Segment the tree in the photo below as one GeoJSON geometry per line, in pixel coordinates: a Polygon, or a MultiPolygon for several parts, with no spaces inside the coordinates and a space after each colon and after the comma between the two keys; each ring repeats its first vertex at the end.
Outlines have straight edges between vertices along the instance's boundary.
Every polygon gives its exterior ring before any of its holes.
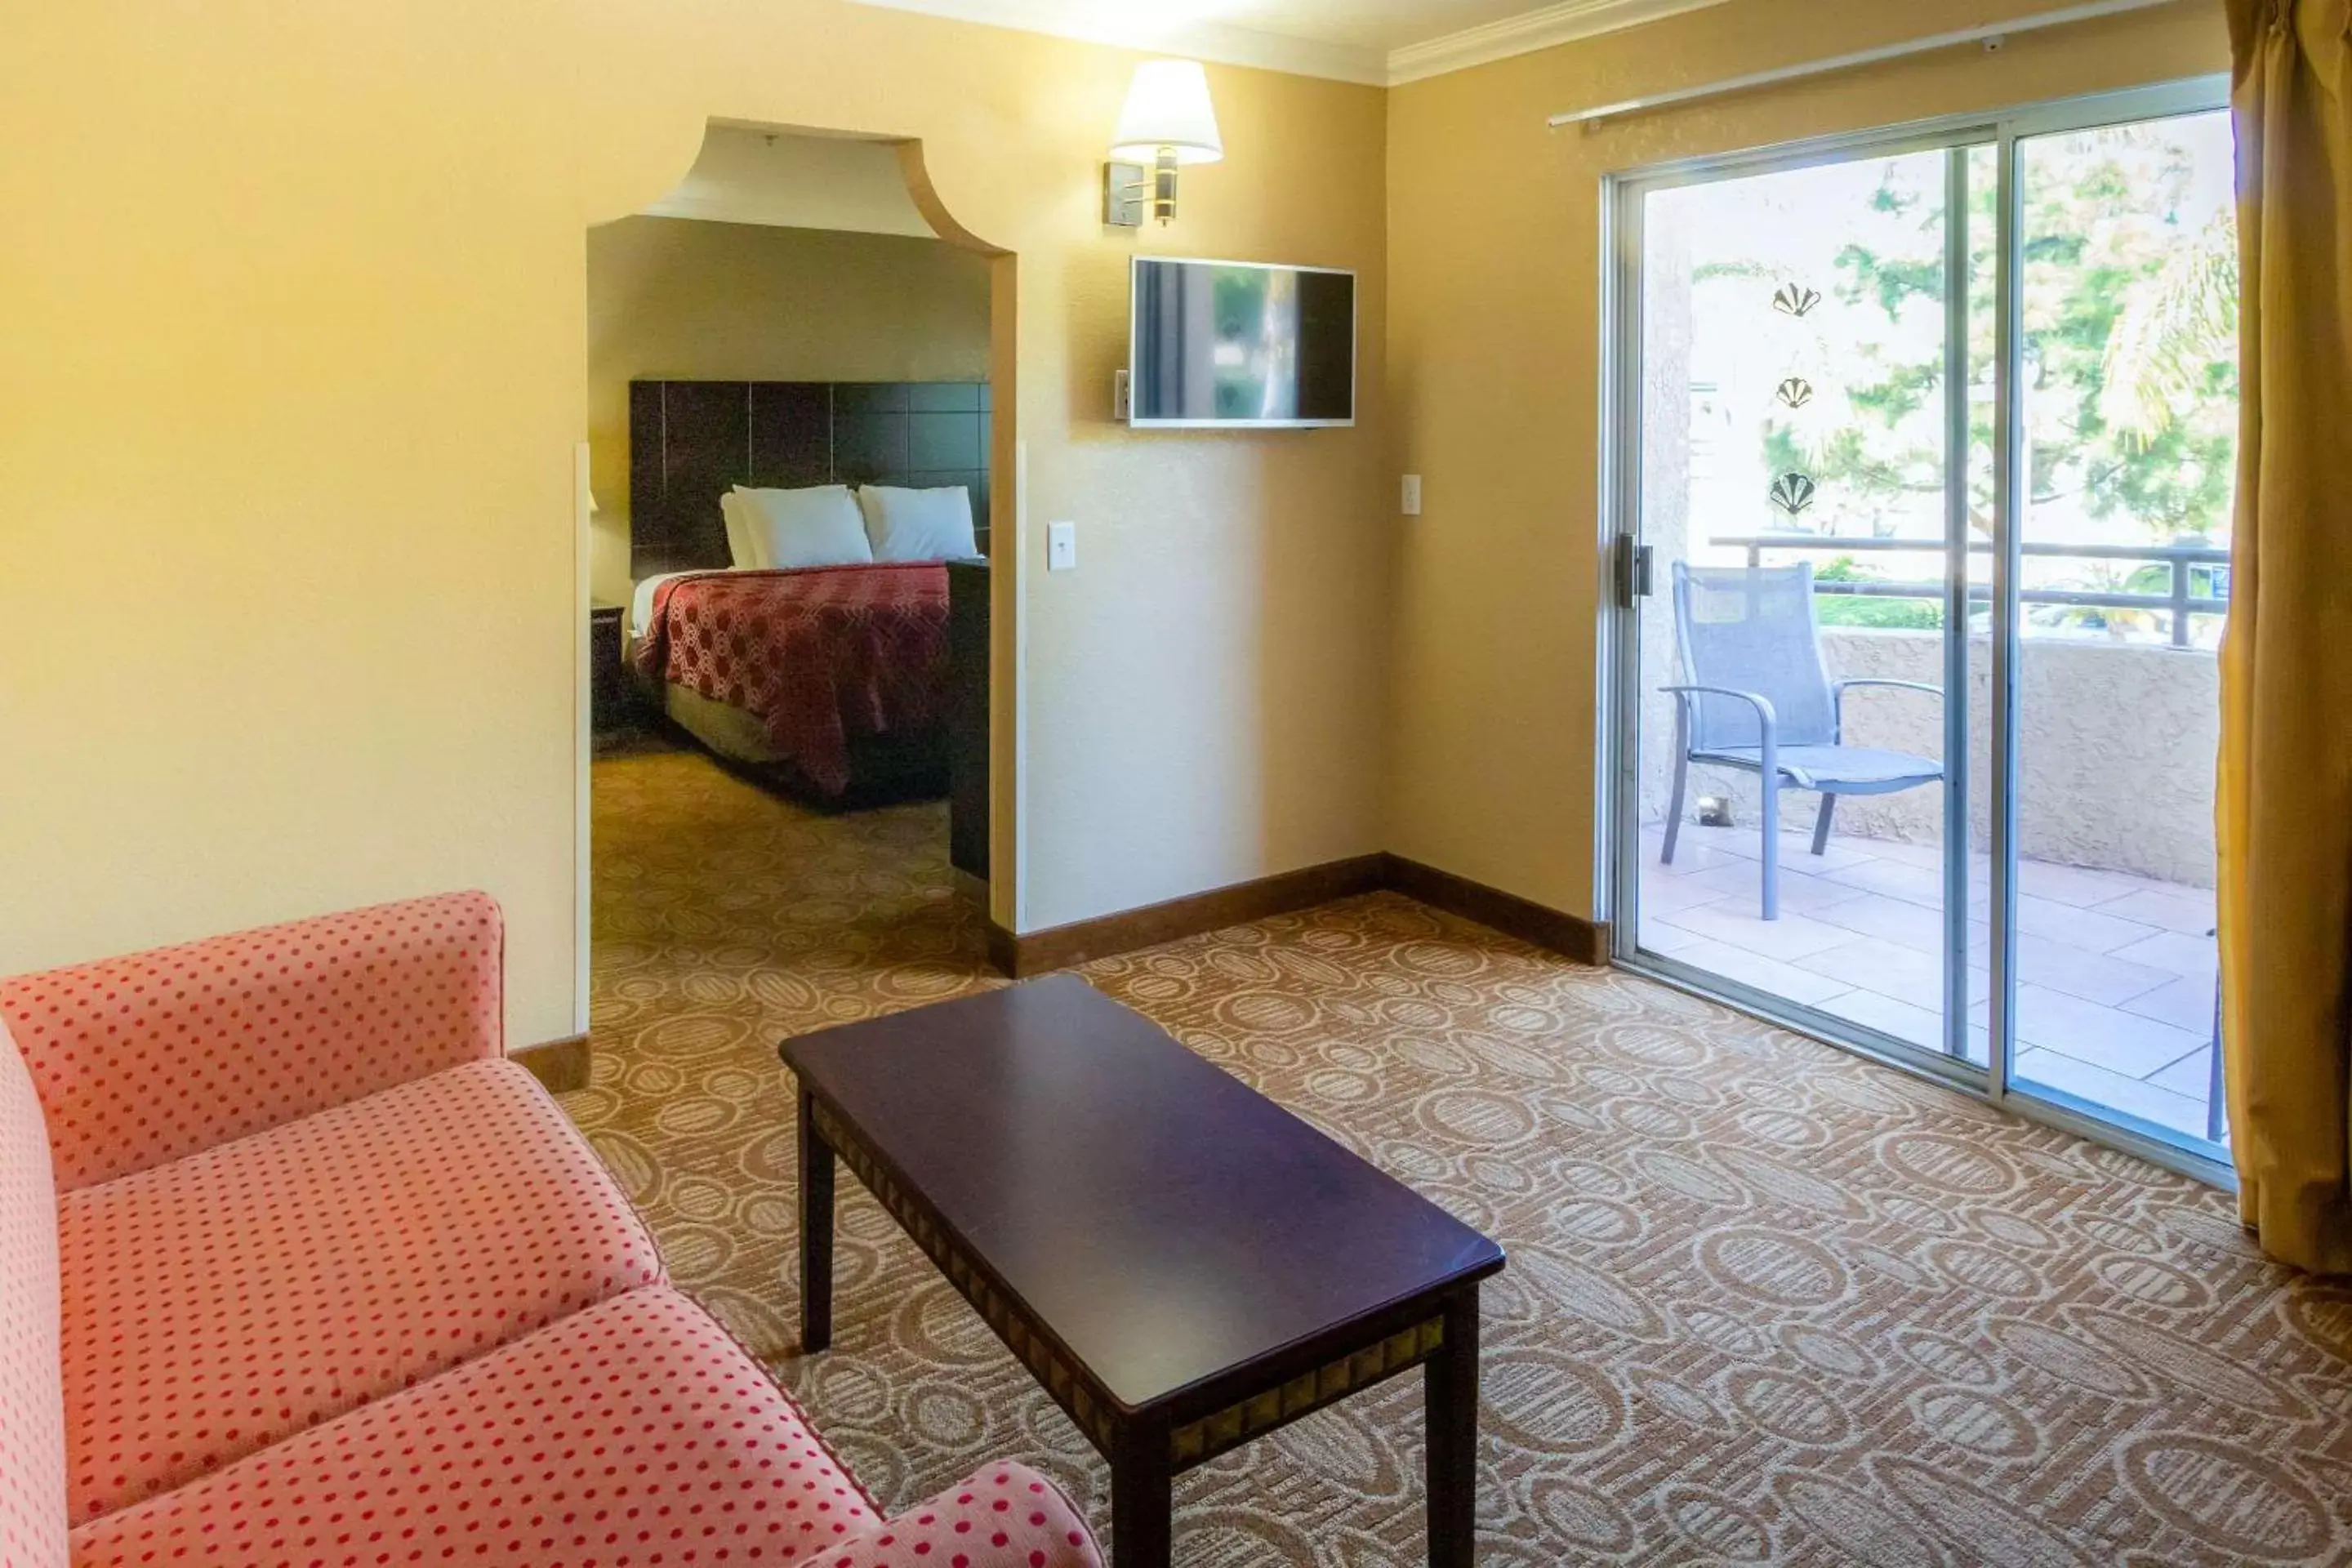
{"type": "MultiPolygon", "coordinates": [[[[2235,453],[2237,267],[2233,216],[2227,202],[2227,125],[2195,117],[2087,132],[2029,142],[2023,163],[2023,391],[2029,426],[2030,538],[2159,542],[2224,536],[2235,453]]],[[[1837,251],[1822,304],[1808,317],[1811,404],[1768,414],[1758,455],[1766,477],[1802,472],[1818,487],[1815,516],[1796,524],[1834,533],[1941,533],[1933,508],[1944,487],[1944,157],[1916,154],[1886,160],[1866,210],[1840,226],[1854,237],[1837,251]]],[[[1995,228],[1993,155],[1985,148],[1968,155],[1970,528],[1989,538],[1992,518],[1995,228]]],[[[1824,603],[1825,619],[1886,625],[1887,602],[1849,598],[1824,603]]],[[[2136,570],[2069,563],[2063,585],[2121,587],[2136,570]]],[[[2107,625],[2108,612],[2073,610],[2036,616],[2107,625]]],[[[1748,269],[1717,262],[1717,276],[1748,269]]]]}

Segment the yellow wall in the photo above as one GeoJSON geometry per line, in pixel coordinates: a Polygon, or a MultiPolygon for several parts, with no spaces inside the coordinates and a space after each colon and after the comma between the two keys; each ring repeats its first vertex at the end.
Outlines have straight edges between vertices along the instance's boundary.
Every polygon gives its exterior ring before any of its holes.
{"type": "Polygon", "coordinates": [[[579,550],[572,455],[587,428],[585,234],[668,192],[693,161],[709,118],[921,139],[929,176],[957,222],[1021,258],[997,317],[1018,320],[1016,411],[1028,458],[1016,546],[1021,607],[1021,929],[1031,930],[1337,857],[1388,847],[1570,910],[1591,908],[1600,176],[1653,160],[2220,68],[2224,43],[2210,3],[2088,26],[1580,133],[1544,131],[1549,110],[1983,18],[1966,0],[1864,7],[1822,0],[1753,0],[1383,93],[1365,88],[1212,66],[1228,161],[1187,174],[1180,224],[1134,236],[1098,227],[1098,157],[1135,57],[1110,49],[824,0],[222,1],[199,7],[83,0],[19,8],[1,58],[0,522],[14,584],[0,665],[0,970],[20,969],[363,900],[471,883],[499,896],[511,921],[509,1037],[520,1045],[573,1026],[579,550]],[[1107,418],[1136,249],[1359,268],[1363,424],[1350,432],[1130,434],[1107,418]],[[1081,570],[1046,576],[1036,559],[1047,520],[1079,521],[1081,570]],[[1402,531],[1389,520],[1397,469],[1427,477],[1427,515],[1402,531]]]}
{"type": "Polygon", "coordinates": [[[641,216],[625,218],[589,230],[587,253],[588,419],[593,489],[601,507],[593,531],[592,593],[610,602],[626,602],[630,592],[628,383],[634,378],[832,381],[985,380],[990,367],[989,259],[931,238],[641,216]]]}
{"type": "Polygon", "coordinates": [[[14,970],[434,887],[485,886],[509,916],[509,1038],[520,1045],[572,1028],[578,568],[572,452],[586,430],[585,231],[659,197],[693,162],[708,117],[918,138],[950,211],[1018,257],[1018,416],[1029,454],[1020,552],[1037,553],[1049,518],[1080,522],[1080,571],[1024,574],[1022,926],[1044,926],[1378,847],[1387,590],[1382,430],[1384,102],[1378,89],[1211,67],[1229,160],[1186,174],[1182,221],[1137,237],[1098,227],[1098,163],[1135,56],[828,0],[223,1],[196,7],[80,0],[16,8],[0,58],[0,522],[14,584],[0,668],[0,970],[14,970]],[[1358,430],[1263,435],[1130,434],[1108,420],[1129,255],[1138,248],[1358,267],[1368,419],[1358,430]]]}
{"type": "Polygon", "coordinates": [[[1665,161],[2226,70],[2229,58],[2219,5],[2209,0],[2011,39],[1998,56],[1966,48],[1580,130],[1548,131],[1549,114],[2046,9],[2042,0],[1912,0],[1902,5],[1858,5],[1843,0],[1736,0],[1729,5],[1396,89],[1390,96],[1391,412],[1396,469],[1424,476],[1424,514],[1400,530],[1394,626],[1390,849],[1578,914],[1594,910],[1596,588],[1603,580],[1600,520],[1601,184],[1604,175],[1665,161]]]}

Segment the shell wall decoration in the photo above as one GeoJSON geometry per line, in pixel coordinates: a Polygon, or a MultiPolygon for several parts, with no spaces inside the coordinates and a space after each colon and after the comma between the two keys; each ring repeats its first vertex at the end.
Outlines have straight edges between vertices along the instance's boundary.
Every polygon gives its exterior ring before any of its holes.
{"type": "Polygon", "coordinates": [[[1812,504],[1817,490],[1814,481],[1801,473],[1792,471],[1781,474],[1769,488],[1769,497],[1773,505],[1780,509],[1792,521],[1812,504]]]}
{"type": "MultiPolygon", "coordinates": [[[[1790,471],[1780,474],[1770,485],[1767,497],[1792,525],[1813,502],[1817,489],[1814,480],[1801,472],[1790,471]]],[[[1775,311],[1798,320],[1806,317],[1822,300],[1819,290],[1791,280],[1783,283],[1771,297],[1775,311]]],[[[1776,401],[1790,410],[1802,409],[1815,398],[1815,388],[1805,377],[1792,374],[1783,379],[1773,391],[1776,401]]]]}

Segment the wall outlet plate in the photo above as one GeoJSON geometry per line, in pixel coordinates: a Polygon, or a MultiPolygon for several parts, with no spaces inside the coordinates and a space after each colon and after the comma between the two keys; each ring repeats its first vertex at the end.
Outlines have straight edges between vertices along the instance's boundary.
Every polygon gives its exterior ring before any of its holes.
{"type": "Polygon", "coordinates": [[[1130,371],[1122,367],[1114,373],[1114,403],[1113,417],[1116,422],[1126,423],[1129,421],[1131,410],[1130,371]]]}
{"type": "Polygon", "coordinates": [[[1419,516],[1422,511],[1422,478],[1416,474],[1406,474],[1402,478],[1400,504],[1402,514],[1408,516],[1419,516]]]}
{"type": "Polygon", "coordinates": [[[1066,521],[1050,521],[1047,528],[1047,570],[1052,571],[1074,570],[1076,564],[1074,522],[1066,521]]]}

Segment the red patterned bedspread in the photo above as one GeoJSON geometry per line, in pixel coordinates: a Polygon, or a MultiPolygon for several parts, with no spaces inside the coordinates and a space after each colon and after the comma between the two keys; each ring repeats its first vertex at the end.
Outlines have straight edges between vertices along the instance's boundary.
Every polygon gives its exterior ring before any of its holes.
{"type": "Polygon", "coordinates": [[[851,739],[906,733],[938,721],[943,712],[947,666],[948,592],[945,567],[936,563],[696,574],[662,583],[655,589],[649,623],[634,654],[638,669],[760,717],[772,742],[816,787],[837,795],[850,784],[848,745],[851,739]]]}

